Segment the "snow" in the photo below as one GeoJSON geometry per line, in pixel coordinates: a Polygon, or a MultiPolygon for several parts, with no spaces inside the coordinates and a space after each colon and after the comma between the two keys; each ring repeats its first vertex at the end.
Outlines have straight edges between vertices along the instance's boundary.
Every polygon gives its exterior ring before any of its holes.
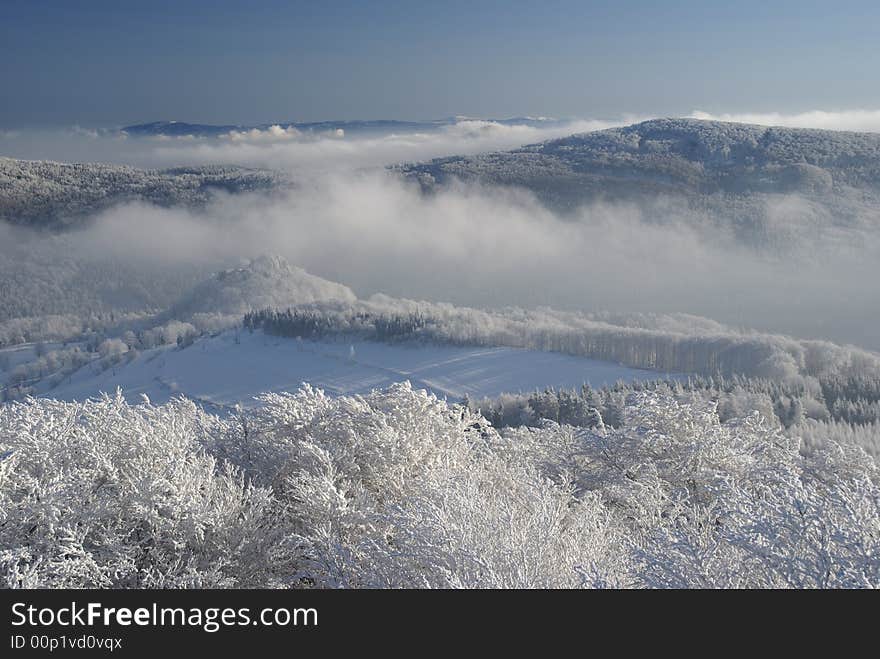
{"type": "MultiPolygon", "coordinates": [[[[6,374],[10,374],[14,368],[32,361],[37,358],[37,343],[24,343],[0,349],[0,357],[5,358],[6,374]]],[[[61,344],[52,342],[45,342],[46,350],[51,350],[58,349],[61,344]]],[[[4,374],[0,374],[0,382],[2,382],[4,374]]]]}
{"type": "MultiPolygon", "coordinates": [[[[37,343],[30,342],[0,348],[0,400],[2,400],[2,389],[7,383],[17,367],[33,362],[39,358],[37,343]]],[[[74,342],[64,343],[48,341],[43,343],[45,353],[67,347],[71,348],[81,344],[74,342]]]]}
{"type": "Polygon", "coordinates": [[[594,386],[624,381],[664,378],[665,373],[631,368],[612,363],[555,353],[500,347],[471,347],[332,341],[307,341],[269,336],[260,332],[228,331],[213,337],[201,338],[189,347],[166,346],[142,352],[132,361],[101,371],[97,365],[86,365],[54,388],[38,387],[38,395],[71,401],[82,400],[121,388],[127,399],[135,402],[145,393],[153,402],[162,402],[182,393],[212,408],[252,404],[254,395],[268,391],[296,391],[305,381],[333,395],[360,394],[408,379],[412,385],[452,399],[494,396],[507,392],[526,392],[551,386],[558,388],[579,387],[586,382],[594,386]]]}

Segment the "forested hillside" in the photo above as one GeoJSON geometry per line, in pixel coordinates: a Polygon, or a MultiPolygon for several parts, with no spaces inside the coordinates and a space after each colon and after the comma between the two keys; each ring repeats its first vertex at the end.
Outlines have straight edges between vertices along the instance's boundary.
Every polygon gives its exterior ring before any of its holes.
{"type": "Polygon", "coordinates": [[[40,161],[26,161],[0,157],[0,220],[11,224],[43,228],[60,228],[81,223],[89,216],[119,203],[141,201],[163,206],[196,206],[204,204],[218,191],[236,193],[261,190],[267,191],[286,184],[287,178],[280,173],[225,166],[144,170],[118,165],[96,164],[70,164],[40,161]]]}
{"type": "Polygon", "coordinates": [[[797,229],[815,231],[827,237],[836,237],[835,229],[879,228],[880,224],[880,134],[777,128],[690,119],[662,119],[554,140],[506,152],[467,157],[440,158],[429,163],[403,166],[399,170],[429,190],[457,179],[527,188],[556,210],[570,211],[586,203],[628,202],[643,205],[654,221],[682,221],[729,232],[750,245],[796,239],[797,229]],[[777,208],[780,197],[795,195],[803,201],[796,209],[777,208]]]}
{"type": "Polygon", "coordinates": [[[335,336],[390,342],[425,342],[491,346],[502,345],[561,352],[659,372],[655,381],[645,378],[601,388],[584,387],[570,391],[560,386],[530,393],[510,393],[491,399],[468,401],[497,427],[539,425],[545,420],[582,427],[617,426],[624,401],[633,393],[653,391],[685,401],[714,402],[723,421],[757,411],[777,426],[810,436],[810,446],[820,446],[832,439],[860,446],[874,456],[880,456],[880,357],[876,353],[829,342],[796,340],[790,337],[735,330],[706,319],[684,315],[584,314],[546,310],[479,310],[382,298],[357,303],[308,305],[285,311],[262,311],[246,314],[243,326],[282,336],[316,339],[335,336]],[[691,373],[689,378],[664,378],[663,373],[691,373]]]}
{"type": "Polygon", "coordinates": [[[873,352],[823,341],[800,340],[785,336],[738,330],[687,315],[646,315],[639,321],[639,316],[517,309],[483,310],[376,296],[370,300],[347,304],[319,304],[281,311],[266,310],[245,315],[244,326],[286,336],[319,337],[337,334],[352,334],[383,341],[417,340],[447,342],[468,345],[499,345],[560,352],[620,363],[637,368],[708,375],[738,375],[796,382],[805,377],[855,376],[880,377],[880,356],[873,352]]]}

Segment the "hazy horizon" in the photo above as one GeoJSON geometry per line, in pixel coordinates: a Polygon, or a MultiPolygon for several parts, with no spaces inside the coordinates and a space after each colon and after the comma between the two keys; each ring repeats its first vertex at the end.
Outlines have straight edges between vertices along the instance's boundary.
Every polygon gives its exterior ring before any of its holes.
{"type": "Polygon", "coordinates": [[[365,4],[348,0],[325,3],[266,1],[255,7],[231,1],[163,0],[136,7],[103,0],[76,4],[55,0],[4,3],[0,11],[0,73],[5,93],[0,112],[0,128],[64,125],[111,126],[163,119],[239,124],[330,119],[407,119],[415,117],[547,115],[561,117],[618,117],[626,114],[676,116],[698,109],[711,113],[770,112],[792,113],[806,109],[880,108],[880,88],[867,84],[880,64],[876,40],[880,5],[858,0],[831,7],[821,3],[745,1],[728,7],[688,0],[659,4],[642,0],[618,3],[558,1],[536,5],[522,1],[467,3],[456,0],[438,5],[389,1],[365,4]]]}

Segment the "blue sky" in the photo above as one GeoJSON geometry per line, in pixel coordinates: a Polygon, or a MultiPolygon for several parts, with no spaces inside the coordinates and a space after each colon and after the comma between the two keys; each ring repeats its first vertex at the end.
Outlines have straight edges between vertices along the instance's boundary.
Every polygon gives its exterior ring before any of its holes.
{"type": "Polygon", "coordinates": [[[878,41],[880,2],[742,1],[736,3],[687,0],[657,2],[520,1],[498,2],[321,2],[152,0],[148,2],[67,0],[0,0],[0,125],[7,127],[50,125],[116,125],[160,119],[221,123],[364,118],[428,118],[462,114],[485,116],[533,115],[611,117],[623,114],[683,114],[695,109],[716,112],[880,108],[880,47],[878,41]]]}

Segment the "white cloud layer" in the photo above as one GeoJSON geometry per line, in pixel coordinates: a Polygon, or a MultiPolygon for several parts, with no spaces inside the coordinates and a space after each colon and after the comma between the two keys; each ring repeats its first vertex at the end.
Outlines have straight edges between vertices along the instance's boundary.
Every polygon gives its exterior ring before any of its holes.
{"type": "Polygon", "coordinates": [[[766,113],[726,113],[716,114],[695,110],[689,116],[696,119],[710,120],[796,128],[806,128],[863,132],[880,132],[880,110],[854,110],[832,111],[816,110],[789,114],[772,112],[766,113]]]}
{"type": "Polygon", "coordinates": [[[207,164],[226,163],[307,172],[378,167],[404,162],[420,161],[451,155],[465,155],[516,148],[520,146],[581,132],[587,132],[630,123],[625,119],[614,121],[583,120],[538,127],[523,124],[511,125],[490,121],[465,119],[434,132],[396,133],[373,136],[354,136],[331,134],[291,136],[279,131],[251,131],[232,140],[200,140],[191,144],[167,143],[156,145],[148,156],[154,164],[169,165],[184,162],[191,164],[207,164]]]}
{"type": "Polygon", "coordinates": [[[279,125],[273,125],[268,128],[263,130],[256,128],[244,131],[231,131],[220,138],[235,142],[266,142],[287,141],[300,137],[302,133],[293,126],[289,126],[283,127],[279,125]]]}
{"type": "Polygon", "coordinates": [[[120,206],[104,213],[89,230],[72,234],[60,252],[86,259],[112,258],[150,271],[201,264],[219,268],[267,253],[279,254],[314,274],[350,286],[360,297],[376,293],[478,306],[547,306],[592,310],[684,311],[731,323],[867,345],[880,308],[880,289],[874,286],[880,249],[866,244],[858,252],[824,248],[820,258],[809,252],[770,256],[699,232],[668,217],[665,222],[645,222],[644,212],[630,205],[593,205],[563,219],[521,191],[461,186],[424,197],[415,186],[378,172],[346,173],[317,177],[283,197],[223,196],[202,213],[137,205],[120,206]]]}
{"type": "Polygon", "coordinates": [[[232,131],[219,139],[190,137],[121,139],[118,134],[99,135],[78,130],[40,133],[28,132],[0,134],[0,154],[18,158],[89,162],[110,162],[145,167],[228,164],[303,172],[349,170],[422,160],[451,155],[463,155],[516,148],[525,144],[632,123],[641,118],[623,117],[618,120],[580,120],[565,122],[547,122],[547,126],[502,123],[475,119],[462,119],[437,131],[413,133],[394,133],[364,136],[350,135],[343,130],[317,134],[305,134],[292,127],[273,126],[264,130],[232,131]]]}

